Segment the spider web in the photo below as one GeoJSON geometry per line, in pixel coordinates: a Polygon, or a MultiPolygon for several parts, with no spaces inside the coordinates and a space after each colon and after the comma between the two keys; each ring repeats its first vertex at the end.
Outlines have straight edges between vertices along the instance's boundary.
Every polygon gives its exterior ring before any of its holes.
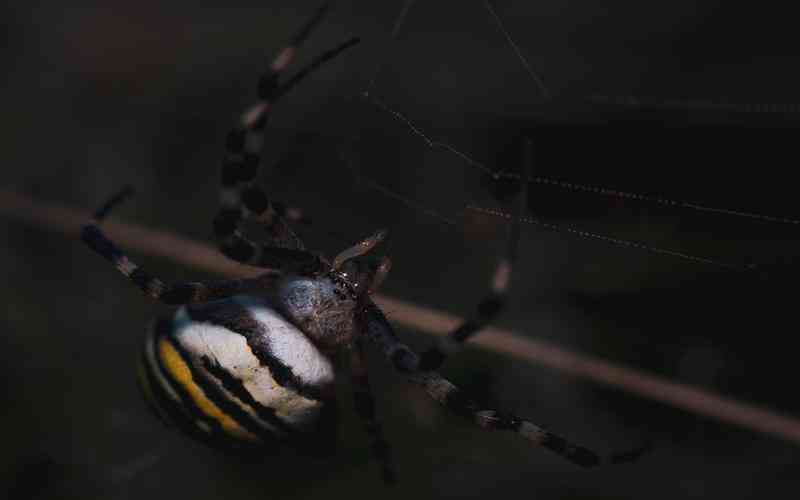
{"type": "MultiPolygon", "coordinates": [[[[558,148],[597,149],[600,168],[569,164],[574,155],[543,152],[541,163],[534,160],[535,200],[523,222],[614,247],[625,247],[665,256],[654,260],[681,260],[711,268],[764,269],[796,251],[796,232],[800,219],[793,187],[789,187],[780,156],[789,152],[798,109],[784,83],[798,80],[777,58],[750,61],[758,50],[770,51],[781,36],[768,37],[759,48],[737,46],[719,63],[714,74],[702,79],[703,59],[713,56],[718,45],[703,48],[692,63],[698,66],[687,76],[665,42],[629,57],[589,62],[598,53],[566,56],[568,36],[552,36],[564,23],[552,22],[559,8],[539,4],[526,10],[544,10],[543,19],[514,17],[527,9],[498,1],[464,2],[447,15],[440,3],[406,1],[400,6],[374,72],[363,90],[363,98],[376,112],[372,122],[406,135],[392,149],[417,148],[429,152],[428,175],[445,177],[462,196],[460,206],[449,206],[425,187],[396,180],[405,174],[363,171],[368,186],[428,218],[455,228],[459,216],[478,212],[497,224],[506,224],[511,215],[494,200],[485,200],[487,190],[502,202],[519,189],[521,177],[515,135],[529,137],[545,150],[552,139],[558,148]],[[437,22],[451,31],[437,39],[440,47],[428,47],[449,71],[414,64],[437,22]],[[633,132],[647,124],[647,133],[666,137],[648,144],[675,149],[667,153],[635,145],[623,134],[633,132]],[[641,215],[641,207],[646,207],[640,237],[654,243],[635,241],[636,234],[605,232],[623,226],[605,219],[629,221],[641,215]],[[445,39],[461,24],[474,38],[459,44],[445,39]],[[646,68],[623,67],[632,62],[641,62],[652,52],[666,61],[659,67],[650,61],[646,68]],[[719,253],[706,254],[707,245],[689,245],[691,238],[717,240],[719,253]],[[614,170],[614,154],[632,165],[639,154],[640,172],[631,167],[614,170]],[[655,232],[674,222],[678,233],[654,240],[655,232]],[[441,107],[427,110],[413,100],[420,94],[441,107]],[[585,203],[579,197],[606,200],[587,204],[583,212],[564,209],[585,203]],[[616,119],[627,124],[609,126],[620,137],[598,131],[616,119]],[[447,105],[464,95],[460,114],[447,105]],[[493,48],[476,55],[469,50],[483,43],[493,48]],[[481,76],[487,92],[470,92],[481,76]],[[632,218],[611,207],[618,204],[636,213],[632,218]],[[557,137],[574,131],[577,139],[571,142],[557,137]],[[498,124],[496,131],[480,123],[493,120],[498,124]],[[691,152],[691,147],[704,146],[706,153],[691,152]],[[732,162],[739,153],[744,169],[732,162]],[[500,144],[489,148],[482,143],[495,140],[500,144]],[[398,92],[398,79],[407,87],[398,92]],[[725,154],[710,153],[727,147],[725,154]],[[461,182],[465,177],[483,181],[461,182]],[[693,136],[705,137],[702,145],[693,136]]],[[[610,311],[609,304],[620,306],[612,316],[613,330],[628,346],[638,342],[621,331],[629,316],[643,317],[631,330],[647,334],[640,351],[681,349],[670,334],[679,329],[709,344],[721,322],[740,321],[748,315],[727,314],[732,292],[749,283],[736,274],[734,280],[696,286],[685,274],[669,292],[658,292],[652,303],[637,285],[616,294],[608,290],[582,295],[581,311],[610,311]],[[720,304],[719,323],[705,308],[689,309],[687,303],[720,304]],[[706,327],[694,328],[694,317],[701,317],[706,327]],[[658,339],[659,323],[670,333],[658,339]],[[673,320],[659,317],[675,313],[673,320]]],[[[777,286],[759,303],[759,292],[736,303],[763,318],[781,294],[777,286]]],[[[526,322],[535,318],[537,306],[527,301],[526,322]]],[[[522,247],[522,260],[542,256],[529,248],[522,247]]],[[[646,6],[656,18],[666,7],[646,6]]],[[[587,266],[580,257],[567,259],[576,267],[587,266]]],[[[753,359],[749,341],[741,358],[753,359]]],[[[722,340],[707,352],[720,355],[722,340]]],[[[772,348],[764,346],[764,359],[772,359],[772,348]]],[[[615,274],[609,283],[630,278],[615,274]]],[[[602,49],[616,44],[600,43],[602,49]]],[[[734,335],[724,341],[736,343],[734,335]]]]}
{"type": "MultiPolygon", "coordinates": [[[[469,25],[476,26],[479,18],[487,28],[493,28],[502,39],[505,51],[513,57],[505,57],[505,63],[515,62],[525,73],[509,72],[518,83],[522,75],[532,89],[522,94],[527,101],[522,110],[510,114],[538,116],[551,114],[562,115],[576,109],[605,112],[610,108],[624,111],[633,109],[638,113],[655,111],[670,119],[669,112],[694,113],[714,125],[729,121],[741,123],[729,117],[757,114],[768,117],[768,128],[776,125],[775,117],[789,121],[778,126],[795,126],[790,117],[800,109],[798,105],[772,102],[731,102],[729,98],[661,97],[645,97],[630,95],[612,95],[579,88],[578,92],[552,91],[526,54],[533,52],[518,42],[503,18],[503,10],[487,0],[466,3],[449,21],[452,25],[472,15],[469,25]]],[[[522,180],[517,166],[500,162],[455,144],[447,135],[429,131],[429,127],[420,124],[413,111],[405,112],[382,95],[381,76],[402,56],[403,46],[413,39],[413,30],[409,28],[409,18],[423,19],[431,5],[405,0],[395,18],[385,46],[361,94],[364,100],[403,127],[424,147],[443,152],[459,161],[465,170],[471,170],[496,183],[519,184],[522,180]],[[404,38],[404,27],[410,32],[404,38]]],[[[561,177],[534,175],[528,182],[556,190],[576,192],[610,198],[616,203],[635,202],[671,210],[693,211],[708,215],[721,215],[762,223],[800,225],[800,218],[766,213],[745,207],[726,206],[704,201],[708,196],[707,192],[692,192],[699,197],[683,199],[666,196],[658,188],[647,193],[601,184],[609,181],[601,176],[589,181],[561,177]]],[[[548,229],[636,249],[731,269],[753,269],[751,259],[739,264],[607,235],[528,217],[524,221],[548,229]]],[[[361,175],[361,181],[367,186],[444,225],[457,226],[456,219],[365,175],[361,175]]],[[[466,200],[461,214],[472,211],[508,219],[507,211],[479,206],[471,200],[466,200]]],[[[712,183],[700,182],[712,189],[727,180],[716,175],[712,183]]],[[[473,64],[471,71],[484,69],[481,64],[473,64]]],[[[759,193],[753,189],[752,197],[759,200],[759,193]]],[[[777,205],[777,210],[787,210],[786,206],[777,205]]],[[[525,127],[517,133],[527,134],[525,127]]],[[[788,206],[789,214],[796,208],[788,206]]],[[[723,203],[731,198],[721,197],[723,203]]]]}

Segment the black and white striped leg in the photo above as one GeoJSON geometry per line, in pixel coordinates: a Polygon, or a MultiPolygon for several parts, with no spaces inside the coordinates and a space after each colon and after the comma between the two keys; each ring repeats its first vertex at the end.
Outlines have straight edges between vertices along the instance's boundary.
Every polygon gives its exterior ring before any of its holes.
{"type": "Polygon", "coordinates": [[[287,219],[302,219],[302,213],[297,209],[288,207],[278,202],[270,201],[263,190],[253,184],[260,163],[264,132],[273,105],[307,75],[325,62],[356,43],[358,39],[352,39],[318,57],[284,84],[279,85],[279,77],[294,58],[297,50],[313,29],[321,20],[328,7],[327,2],[315,14],[291,39],[289,45],[280,51],[260,80],[258,86],[258,102],[243,114],[238,125],[228,134],[226,142],[226,154],[222,169],[220,202],[221,206],[214,222],[215,234],[222,252],[229,257],[240,262],[267,267],[276,259],[281,260],[287,258],[285,253],[273,252],[274,247],[292,250],[304,250],[304,245],[287,223],[287,219]],[[269,235],[269,244],[261,247],[240,233],[241,222],[246,219],[253,219],[263,223],[269,235]]]}
{"type": "Polygon", "coordinates": [[[599,456],[593,452],[581,446],[576,445],[557,435],[531,422],[513,414],[493,409],[485,408],[474,401],[465,393],[435,371],[418,371],[407,375],[407,379],[422,386],[430,396],[458,415],[472,420],[482,428],[490,430],[503,430],[515,432],[533,443],[546,448],[583,467],[590,467],[599,464],[600,460],[599,456]]]}
{"type": "Polygon", "coordinates": [[[278,272],[266,272],[257,278],[236,280],[225,280],[201,282],[183,282],[168,284],[148,273],[128,258],[103,232],[99,226],[103,218],[119,203],[132,194],[132,189],[127,187],[106,202],[95,212],[92,222],[83,226],[81,232],[81,238],[90,248],[110,262],[148,296],[163,303],[175,305],[206,301],[228,297],[248,291],[265,287],[280,277],[278,272]]]}
{"type": "Polygon", "coordinates": [[[350,365],[353,385],[355,410],[364,424],[367,433],[370,439],[370,448],[381,468],[383,481],[388,484],[396,483],[396,476],[391,454],[391,448],[388,442],[384,437],[381,424],[377,418],[375,410],[376,405],[371,389],[368,376],[368,369],[365,363],[365,354],[361,340],[357,340],[352,348],[350,365]]]}
{"type": "Polygon", "coordinates": [[[374,304],[370,303],[363,308],[360,318],[364,334],[378,346],[397,371],[404,375],[408,380],[423,387],[430,396],[456,414],[471,420],[483,429],[492,430],[501,430],[514,432],[533,443],[546,448],[572,462],[584,467],[590,467],[600,463],[600,457],[586,448],[576,445],[561,437],[531,422],[513,414],[483,407],[446,379],[436,372],[421,369],[419,357],[407,346],[398,340],[382,312],[374,304]]]}
{"type": "MultiPolygon", "coordinates": [[[[517,258],[521,227],[521,219],[528,202],[528,193],[527,182],[523,182],[522,194],[517,201],[517,216],[513,218],[509,227],[507,243],[505,253],[499,260],[490,285],[490,293],[480,301],[475,310],[473,315],[444,337],[440,338],[436,345],[421,354],[420,369],[425,370],[436,370],[443,364],[447,357],[459,351],[467,340],[497,318],[504,308],[514,263],[517,258]]],[[[523,167],[523,178],[530,178],[530,140],[526,144],[526,151],[523,167]]]]}
{"type": "Polygon", "coordinates": [[[325,265],[319,257],[304,250],[279,247],[263,244],[257,244],[248,239],[237,233],[229,237],[221,247],[223,254],[235,261],[281,272],[291,272],[301,275],[313,276],[325,271],[325,265]]]}
{"type": "Polygon", "coordinates": [[[512,269],[512,260],[504,257],[500,260],[493,276],[490,294],[480,301],[471,317],[445,336],[438,339],[437,344],[423,352],[420,359],[420,369],[427,370],[436,370],[443,364],[447,357],[456,353],[462,349],[465,342],[494,320],[503,310],[506,300],[509,279],[512,269]]]}

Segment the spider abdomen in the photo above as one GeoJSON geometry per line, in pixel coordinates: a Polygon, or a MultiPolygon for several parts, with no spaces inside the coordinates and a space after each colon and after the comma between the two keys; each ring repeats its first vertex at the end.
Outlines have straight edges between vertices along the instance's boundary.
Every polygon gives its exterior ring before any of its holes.
{"type": "Polygon", "coordinates": [[[156,320],[146,340],[140,377],[143,390],[154,411],[161,419],[200,440],[219,448],[246,451],[267,448],[279,441],[304,441],[322,432],[331,433],[334,371],[331,361],[303,333],[265,302],[246,297],[228,299],[179,308],[173,318],[156,320]]]}

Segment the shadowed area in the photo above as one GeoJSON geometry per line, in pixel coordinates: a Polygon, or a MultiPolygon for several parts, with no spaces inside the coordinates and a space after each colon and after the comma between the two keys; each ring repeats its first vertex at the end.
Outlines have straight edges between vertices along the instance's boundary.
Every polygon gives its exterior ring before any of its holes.
{"type": "MultiPolygon", "coordinates": [[[[795,31],[787,7],[772,2],[747,9],[710,1],[647,5],[625,0],[606,2],[491,2],[505,34],[482,2],[414,2],[393,44],[386,43],[403,2],[339,2],[298,56],[298,68],[352,35],[363,42],[305,79],[274,111],[258,183],[272,199],[302,208],[313,223],[295,227],[309,248],[331,257],[381,227],[390,233],[376,250],[392,257],[393,267],[381,291],[464,317],[484,295],[505,243],[506,220],[464,209],[471,204],[507,211],[520,183],[508,178],[498,181],[476,166],[519,173],[523,137],[533,138],[533,175],[793,220],[800,219],[795,183],[791,181],[798,113],[795,31]],[[383,109],[360,96],[374,76],[370,94],[388,107],[383,109]],[[546,101],[529,70],[538,74],[553,100],[546,101]]],[[[148,412],[135,384],[135,365],[148,320],[165,313],[80,242],[5,218],[0,221],[3,298],[0,382],[4,444],[0,459],[0,490],[9,498],[318,498],[354,494],[395,498],[472,498],[525,495],[541,499],[658,498],[790,498],[798,495],[800,449],[793,444],[688,414],[508,357],[470,348],[448,360],[443,373],[490,406],[506,408],[606,456],[653,441],[653,450],[634,463],[584,470],[509,435],[483,432],[447,413],[417,388],[404,384],[370,349],[368,366],[384,435],[391,442],[399,483],[387,491],[351,402],[348,377],[340,380],[340,426],[336,459],[309,459],[289,454],[244,464],[169,432],[148,412]]],[[[258,76],[318,3],[302,1],[211,8],[187,2],[143,6],[122,2],[0,7],[7,72],[3,104],[2,187],[89,210],[128,183],[138,194],[117,210],[120,218],[212,243],[226,132],[256,97],[258,76]]],[[[583,193],[532,182],[527,216],[742,266],[757,264],[758,273],[742,273],[524,225],[501,327],[794,415],[800,412],[793,388],[797,226],[583,193]]],[[[156,257],[132,255],[148,271],[171,282],[211,278],[156,257]]],[[[432,338],[398,327],[402,339],[422,351],[432,338]]],[[[254,240],[262,234],[255,224],[247,227],[254,240]]]]}

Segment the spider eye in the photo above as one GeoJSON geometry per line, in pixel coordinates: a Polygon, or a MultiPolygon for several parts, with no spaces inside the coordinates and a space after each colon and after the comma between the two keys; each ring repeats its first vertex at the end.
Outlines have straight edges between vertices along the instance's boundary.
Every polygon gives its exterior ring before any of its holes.
{"type": "Polygon", "coordinates": [[[346,280],[351,283],[356,284],[357,280],[358,272],[358,265],[353,259],[344,263],[341,268],[340,271],[341,276],[346,280]]]}

